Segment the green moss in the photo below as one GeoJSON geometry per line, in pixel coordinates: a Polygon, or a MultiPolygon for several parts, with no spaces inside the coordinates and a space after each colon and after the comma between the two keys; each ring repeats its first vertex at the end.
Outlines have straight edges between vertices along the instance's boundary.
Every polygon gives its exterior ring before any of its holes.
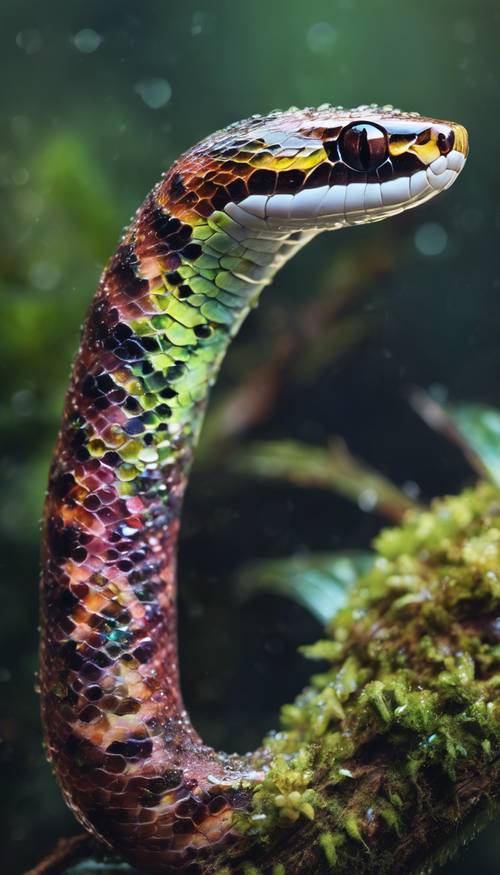
{"type": "Polygon", "coordinates": [[[266,772],[265,780],[257,786],[253,795],[253,805],[250,814],[245,813],[241,815],[238,822],[241,830],[250,835],[264,835],[277,827],[293,823],[302,816],[311,820],[315,817],[314,807],[315,794],[310,785],[314,775],[309,766],[312,754],[303,746],[292,756],[286,756],[281,753],[276,755],[266,772]]]}
{"type": "Polygon", "coordinates": [[[345,818],[345,822],[344,824],[345,830],[349,837],[363,845],[366,849],[367,847],[364,841],[361,834],[359,825],[354,815],[350,814],[345,818]]]}
{"type": "Polygon", "coordinates": [[[337,855],[337,848],[344,840],[344,836],[339,833],[333,834],[330,832],[323,832],[319,837],[319,844],[324,853],[330,868],[334,869],[337,863],[338,858],[337,855]]]}
{"type": "Polygon", "coordinates": [[[259,846],[269,845],[277,833],[302,822],[328,866],[342,872],[356,856],[383,844],[376,870],[384,873],[392,841],[411,833],[415,810],[425,803],[429,824],[441,822],[440,830],[458,826],[460,805],[458,778],[484,770],[500,750],[499,650],[497,617],[500,607],[500,493],[493,486],[482,485],[459,496],[436,501],[428,512],[410,513],[401,527],[383,531],[376,540],[377,557],[372,570],[358,582],[345,608],[335,617],[328,631],[329,638],[302,649],[307,658],[325,660],[329,665],[293,703],[282,708],[282,730],[268,737],[257,757],[267,776],[254,788],[251,810],[238,816],[237,827],[259,846]],[[436,784],[446,787],[446,805],[434,797],[433,772],[440,776],[436,784]]]}

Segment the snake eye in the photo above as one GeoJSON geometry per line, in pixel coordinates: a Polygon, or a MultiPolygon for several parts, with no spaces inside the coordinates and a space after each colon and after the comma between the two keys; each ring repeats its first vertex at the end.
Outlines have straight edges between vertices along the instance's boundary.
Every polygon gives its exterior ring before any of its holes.
{"type": "Polygon", "coordinates": [[[340,135],[339,142],[340,154],[344,163],[353,169],[360,171],[370,171],[381,165],[386,160],[388,152],[386,135],[383,130],[373,124],[366,122],[358,122],[343,129],[340,135]]]}

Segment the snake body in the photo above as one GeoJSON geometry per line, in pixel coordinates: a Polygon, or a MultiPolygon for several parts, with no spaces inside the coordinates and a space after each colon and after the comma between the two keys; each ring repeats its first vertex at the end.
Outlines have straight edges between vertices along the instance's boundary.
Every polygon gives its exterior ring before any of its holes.
{"type": "Polygon", "coordinates": [[[253,791],[265,775],[265,754],[225,755],[206,746],[191,725],[180,693],[176,641],[176,545],[183,494],[209,391],[231,339],[279,267],[318,231],[375,221],[421,203],[453,183],[465,160],[468,137],[460,126],[386,108],[360,107],[351,111],[327,106],[255,116],[217,133],[183,154],[145,199],[104,272],[87,318],[72,376],[50,474],[44,519],[42,592],[41,693],[47,749],[66,800],[84,826],[145,871],[164,873],[192,867],[224,851],[238,858],[247,842],[235,827],[235,813],[249,807],[253,791]]]}

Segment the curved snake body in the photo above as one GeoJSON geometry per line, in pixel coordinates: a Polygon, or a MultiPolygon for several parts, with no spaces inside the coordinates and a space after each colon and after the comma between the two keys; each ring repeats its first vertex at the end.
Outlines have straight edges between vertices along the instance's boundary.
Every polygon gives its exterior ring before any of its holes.
{"type": "Polygon", "coordinates": [[[235,812],[249,807],[253,790],[265,773],[265,755],[226,756],[202,744],[182,704],[177,663],[175,588],[175,558],[182,497],[207,398],[230,340],[277,270],[318,231],[375,221],[421,203],[451,184],[465,163],[467,137],[462,127],[387,108],[361,107],[351,111],[325,107],[255,117],[225,129],[197,145],[178,160],[144,201],[105,271],[87,318],[69,389],[51,471],[44,520],[41,673],[42,706],[48,751],[67,801],[81,822],[135,864],[150,872],[180,871],[227,849],[237,857],[246,847],[234,824],[235,812]]]}

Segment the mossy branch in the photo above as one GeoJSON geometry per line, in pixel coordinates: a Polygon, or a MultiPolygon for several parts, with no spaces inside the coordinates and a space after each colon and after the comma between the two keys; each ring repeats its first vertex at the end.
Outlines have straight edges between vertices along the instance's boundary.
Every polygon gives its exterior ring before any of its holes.
{"type": "MultiPolygon", "coordinates": [[[[267,739],[263,757],[272,763],[263,784],[254,792],[251,812],[242,814],[237,826],[249,837],[249,849],[243,865],[237,862],[223,872],[303,873],[409,873],[426,872],[450,856],[497,809],[500,796],[500,490],[482,484],[460,496],[437,501],[430,511],[410,513],[403,526],[383,531],[376,542],[377,557],[374,567],[356,586],[346,607],[334,618],[329,638],[303,650],[309,658],[326,660],[329,668],[312,678],[311,685],[292,705],[283,708],[283,730],[267,739]]],[[[216,864],[206,872],[218,872],[216,864]]]]}
{"type": "Polygon", "coordinates": [[[243,860],[227,851],[203,864],[203,875],[297,875],[301,873],[375,875],[420,875],[444,861],[498,810],[500,795],[500,489],[484,484],[459,496],[437,501],[429,511],[411,512],[402,526],[383,531],[375,543],[377,553],[374,565],[352,590],[346,607],[336,615],[326,639],[304,649],[305,656],[323,662],[322,670],[294,703],[283,708],[281,731],[268,737],[257,755],[268,770],[264,782],[253,788],[251,810],[239,813],[235,827],[249,840],[243,860]]]}

